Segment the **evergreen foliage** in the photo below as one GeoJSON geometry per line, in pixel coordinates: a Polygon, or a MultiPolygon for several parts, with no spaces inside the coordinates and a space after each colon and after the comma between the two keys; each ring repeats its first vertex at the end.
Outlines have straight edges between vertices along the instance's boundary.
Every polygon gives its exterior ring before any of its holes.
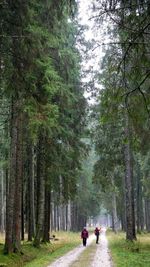
{"type": "MultiPolygon", "coordinates": [[[[137,224],[137,228],[143,229],[143,214],[144,210],[143,203],[144,194],[143,189],[143,184],[141,176],[141,165],[138,165],[139,155],[141,156],[149,151],[149,146],[147,142],[149,123],[149,66],[149,55],[148,57],[149,45],[147,41],[149,37],[149,1],[94,1],[93,8],[95,12],[94,18],[97,27],[99,22],[110,21],[112,23],[107,32],[114,38],[114,42],[110,42],[106,47],[106,53],[102,65],[103,70],[98,78],[103,87],[99,94],[99,104],[96,110],[98,114],[97,123],[97,128],[95,128],[95,142],[96,148],[99,158],[95,166],[95,170],[94,181],[101,185],[102,190],[111,191],[110,183],[112,174],[114,178],[114,185],[119,193],[116,195],[118,199],[117,211],[122,223],[122,227],[127,231],[127,239],[131,240],[135,239],[135,219],[137,224]],[[120,209],[119,201],[124,209],[120,209]],[[129,209],[129,200],[132,204],[129,209]],[[140,227],[138,218],[140,215],[140,227]],[[134,232],[131,233],[131,227],[134,232]]],[[[148,200],[145,199],[145,206],[147,211],[148,200]]],[[[148,227],[148,214],[146,228],[148,227]]],[[[105,198],[106,206],[107,202],[105,198]]]]}
{"type": "MultiPolygon", "coordinates": [[[[41,239],[49,241],[50,219],[51,206],[54,205],[54,210],[60,205],[64,204],[68,205],[69,198],[73,201],[76,190],[77,181],[81,167],[81,159],[86,147],[81,140],[86,123],[85,118],[86,102],[83,95],[84,91],[81,82],[81,73],[80,66],[81,58],[76,43],[76,38],[79,26],[76,20],[77,5],[75,1],[30,1],[27,3],[18,0],[13,3],[10,1],[6,2],[2,1],[1,24],[1,59],[0,64],[1,70],[1,99],[2,103],[1,110],[6,110],[6,114],[0,114],[3,125],[1,126],[3,147],[1,149],[1,168],[5,174],[7,193],[6,220],[6,230],[5,253],[21,251],[20,240],[20,233],[24,239],[25,219],[27,224],[28,238],[30,241],[34,237],[34,245],[39,247],[41,239]],[[44,229],[43,228],[44,217],[46,221],[44,229]],[[23,217],[25,212],[26,218],[23,217]]],[[[55,222],[55,225],[50,227],[57,227],[55,222]]]]}

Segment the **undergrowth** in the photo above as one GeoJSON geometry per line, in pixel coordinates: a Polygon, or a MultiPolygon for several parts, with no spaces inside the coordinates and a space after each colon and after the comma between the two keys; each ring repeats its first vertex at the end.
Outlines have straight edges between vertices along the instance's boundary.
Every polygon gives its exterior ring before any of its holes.
{"type": "Polygon", "coordinates": [[[4,245],[2,239],[0,241],[1,241],[0,248],[0,267],[24,267],[22,266],[29,267],[42,267],[46,266],[53,261],[61,256],[81,243],[80,234],[81,233],[62,232],[58,232],[56,233],[52,233],[56,235],[57,239],[56,241],[51,241],[51,243],[43,244],[41,244],[40,248],[37,248],[33,247],[32,243],[26,241],[22,242],[22,247],[23,255],[14,254],[8,255],[3,255],[3,249],[4,245]]]}
{"type": "Polygon", "coordinates": [[[150,234],[142,233],[144,234],[137,235],[137,241],[132,242],[130,241],[126,241],[125,239],[125,235],[126,234],[122,233],[115,234],[109,231],[108,230],[107,235],[109,242],[109,248],[110,248],[113,261],[116,267],[150,267],[150,234]]]}

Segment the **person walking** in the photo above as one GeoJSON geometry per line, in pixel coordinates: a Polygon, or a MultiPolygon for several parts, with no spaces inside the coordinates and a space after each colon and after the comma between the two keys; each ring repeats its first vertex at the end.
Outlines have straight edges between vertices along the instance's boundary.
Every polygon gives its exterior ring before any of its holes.
{"type": "Polygon", "coordinates": [[[94,231],[94,232],[96,236],[96,244],[98,244],[100,232],[101,228],[99,229],[97,226],[94,231]]]}
{"type": "Polygon", "coordinates": [[[81,233],[81,237],[83,241],[83,246],[86,246],[87,240],[87,239],[89,236],[88,232],[86,228],[87,227],[84,227],[81,233]]]}

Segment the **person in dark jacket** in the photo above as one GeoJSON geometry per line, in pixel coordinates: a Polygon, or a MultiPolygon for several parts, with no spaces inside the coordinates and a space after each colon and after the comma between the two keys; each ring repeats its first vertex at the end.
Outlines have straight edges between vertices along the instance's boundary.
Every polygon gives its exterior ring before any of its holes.
{"type": "Polygon", "coordinates": [[[83,246],[86,246],[88,236],[89,236],[88,232],[86,228],[87,227],[84,227],[81,233],[81,237],[83,240],[83,246]]]}
{"type": "Polygon", "coordinates": [[[101,231],[101,227],[100,230],[97,226],[94,231],[94,232],[96,236],[96,244],[98,244],[100,232],[101,231]]]}

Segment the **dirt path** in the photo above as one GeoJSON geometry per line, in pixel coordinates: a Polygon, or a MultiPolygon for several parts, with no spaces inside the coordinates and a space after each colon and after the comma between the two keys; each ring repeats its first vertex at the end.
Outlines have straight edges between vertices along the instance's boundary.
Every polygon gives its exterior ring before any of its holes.
{"type": "MultiPolygon", "coordinates": [[[[95,244],[96,247],[97,245],[96,251],[96,253],[94,257],[94,261],[92,262],[91,266],[85,266],[88,267],[112,267],[112,264],[110,256],[108,249],[108,244],[105,233],[105,229],[101,234],[99,243],[98,245],[95,244]]],[[[80,263],[80,256],[85,249],[86,249],[81,243],[81,245],[69,252],[57,260],[53,263],[47,266],[48,267],[69,267],[74,262],[78,259],[80,263]]],[[[93,235],[91,236],[90,236],[87,243],[87,247],[89,247],[95,238],[95,236],[93,235]]]]}
{"type": "Polygon", "coordinates": [[[97,244],[97,248],[93,263],[92,263],[91,267],[113,267],[112,261],[110,255],[110,253],[108,249],[108,243],[105,232],[106,232],[105,229],[104,229],[100,236],[100,240],[98,246],[97,244]]]}

